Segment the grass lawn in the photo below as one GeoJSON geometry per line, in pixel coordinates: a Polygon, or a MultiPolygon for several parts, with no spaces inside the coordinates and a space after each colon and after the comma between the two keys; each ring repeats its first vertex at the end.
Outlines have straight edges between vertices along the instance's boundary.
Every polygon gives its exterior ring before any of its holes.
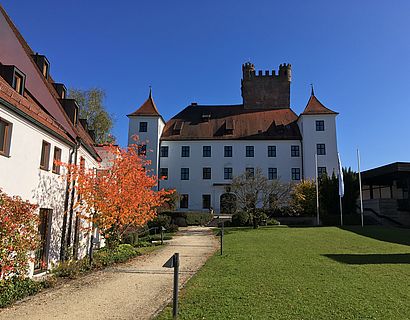
{"type": "MultiPolygon", "coordinates": [[[[228,229],[225,237],[224,255],[220,256],[218,251],[188,283],[181,293],[179,319],[375,319],[397,320],[410,319],[410,230],[375,227],[367,227],[363,230],[359,227],[341,229],[336,227],[308,228],[265,227],[257,230],[247,229],[228,229]]],[[[171,308],[168,307],[159,315],[158,319],[171,319],[171,308]]]]}

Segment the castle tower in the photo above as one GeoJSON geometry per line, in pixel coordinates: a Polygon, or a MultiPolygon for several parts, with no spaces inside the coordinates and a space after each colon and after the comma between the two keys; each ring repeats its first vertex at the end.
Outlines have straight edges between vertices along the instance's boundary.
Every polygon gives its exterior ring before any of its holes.
{"type": "Polygon", "coordinates": [[[336,117],[338,113],[327,108],[316,98],[312,86],[312,92],[306,107],[299,117],[298,122],[299,128],[302,136],[303,146],[303,174],[304,178],[314,179],[316,175],[315,168],[315,154],[317,154],[318,162],[318,171],[319,175],[326,173],[330,176],[334,173],[338,173],[337,143],[336,132],[336,117]]]}
{"type": "Polygon", "coordinates": [[[242,77],[241,86],[244,108],[247,109],[277,109],[290,108],[290,94],[291,72],[291,64],[281,64],[277,75],[274,69],[271,72],[267,69],[264,73],[260,69],[256,75],[254,66],[252,63],[248,62],[242,65],[243,79],[242,77]]]}
{"type": "Polygon", "coordinates": [[[151,161],[150,170],[151,168],[153,174],[158,175],[158,174],[160,139],[165,123],[156,106],[152,96],[152,92],[150,88],[149,97],[135,112],[127,115],[129,122],[128,145],[138,144],[139,148],[141,154],[146,154],[146,159],[151,161]],[[137,141],[135,141],[135,136],[139,137],[137,141]]]}

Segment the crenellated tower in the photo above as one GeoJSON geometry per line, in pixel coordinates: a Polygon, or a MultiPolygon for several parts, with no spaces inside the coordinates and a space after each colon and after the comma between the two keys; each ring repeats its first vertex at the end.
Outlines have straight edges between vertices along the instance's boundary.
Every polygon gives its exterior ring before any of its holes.
{"type": "Polygon", "coordinates": [[[286,63],[279,66],[278,74],[275,70],[270,71],[266,70],[264,73],[261,69],[256,73],[254,65],[247,61],[242,67],[243,76],[241,82],[241,88],[244,107],[246,109],[277,109],[290,108],[290,94],[291,72],[291,65],[286,63]]]}

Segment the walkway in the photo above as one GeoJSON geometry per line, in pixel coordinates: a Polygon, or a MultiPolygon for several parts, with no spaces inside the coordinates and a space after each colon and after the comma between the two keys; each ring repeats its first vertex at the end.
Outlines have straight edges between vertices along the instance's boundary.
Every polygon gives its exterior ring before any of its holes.
{"type": "Polygon", "coordinates": [[[163,264],[176,252],[180,252],[180,284],[182,285],[201,267],[218,246],[218,241],[209,228],[197,227],[184,228],[164,247],[146,256],[141,256],[126,264],[96,272],[90,275],[72,281],[60,288],[47,290],[29,299],[10,308],[0,311],[0,319],[9,320],[25,319],[30,320],[63,319],[94,319],[150,319],[172,299],[173,269],[162,268],[163,264]]]}

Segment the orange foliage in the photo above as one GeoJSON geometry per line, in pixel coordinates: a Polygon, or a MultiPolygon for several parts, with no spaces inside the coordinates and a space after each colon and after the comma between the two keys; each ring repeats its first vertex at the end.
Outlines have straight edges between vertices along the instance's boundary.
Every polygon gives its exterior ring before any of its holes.
{"type": "Polygon", "coordinates": [[[157,208],[167,202],[167,197],[175,191],[153,189],[157,184],[157,178],[144,168],[150,163],[143,157],[138,155],[138,147],[134,145],[124,149],[112,146],[105,146],[109,161],[108,169],[101,170],[82,168],[78,165],[71,165],[63,164],[68,170],[67,178],[75,180],[75,186],[78,198],[77,206],[87,213],[81,217],[97,226],[106,238],[112,237],[119,240],[126,229],[131,226],[135,227],[142,226],[155,217],[157,208]]]}

